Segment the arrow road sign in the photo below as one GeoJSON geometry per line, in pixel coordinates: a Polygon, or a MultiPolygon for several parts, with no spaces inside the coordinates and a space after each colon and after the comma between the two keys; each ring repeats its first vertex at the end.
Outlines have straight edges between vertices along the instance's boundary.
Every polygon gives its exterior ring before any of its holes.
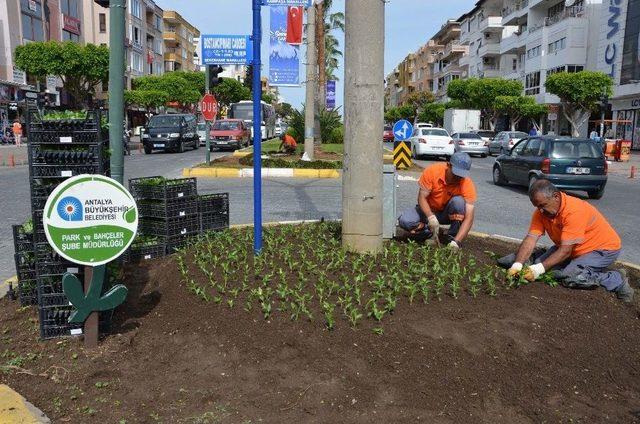
{"type": "Polygon", "coordinates": [[[396,139],[402,141],[406,140],[412,136],[413,132],[413,126],[409,121],[405,120],[400,120],[394,125],[393,130],[394,135],[396,139]]]}

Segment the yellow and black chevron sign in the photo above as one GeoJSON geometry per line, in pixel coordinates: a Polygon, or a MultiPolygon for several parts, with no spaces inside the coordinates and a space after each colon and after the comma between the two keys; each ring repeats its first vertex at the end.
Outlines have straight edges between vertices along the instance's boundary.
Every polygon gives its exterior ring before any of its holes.
{"type": "Polygon", "coordinates": [[[396,145],[394,149],[394,164],[397,169],[404,169],[412,167],[411,152],[410,148],[407,143],[403,142],[396,142],[396,145]]]}

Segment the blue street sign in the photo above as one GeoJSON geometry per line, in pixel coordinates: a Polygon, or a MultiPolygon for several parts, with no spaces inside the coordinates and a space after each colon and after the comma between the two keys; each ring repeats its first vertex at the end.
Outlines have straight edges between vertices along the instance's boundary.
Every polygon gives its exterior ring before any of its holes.
{"type": "Polygon", "coordinates": [[[335,109],[336,105],[336,81],[334,80],[328,80],[326,86],[326,106],[327,110],[330,110],[335,109]]]}
{"type": "Polygon", "coordinates": [[[311,4],[311,0],[263,0],[262,4],[268,6],[298,6],[309,7],[311,4]]]}
{"type": "Polygon", "coordinates": [[[253,47],[249,36],[241,35],[201,35],[201,59],[203,65],[227,65],[236,64],[245,65],[251,63],[253,54],[253,47]]]}
{"type": "Polygon", "coordinates": [[[405,120],[401,120],[396,122],[393,128],[393,132],[396,140],[403,141],[408,139],[412,136],[413,132],[413,126],[409,121],[405,120]]]}

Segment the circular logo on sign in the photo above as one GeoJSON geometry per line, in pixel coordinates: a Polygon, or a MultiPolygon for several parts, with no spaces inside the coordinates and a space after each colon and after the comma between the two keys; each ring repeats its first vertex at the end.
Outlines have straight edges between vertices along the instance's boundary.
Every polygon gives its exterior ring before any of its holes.
{"type": "Polygon", "coordinates": [[[50,195],[46,202],[43,217],[43,222],[47,240],[57,253],[68,260],[82,265],[95,266],[107,263],[117,258],[130,246],[137,232],[138,214],[136,203],[124,186],[110,178],[98,175],[80,175],[64,181],[50,195]]]}

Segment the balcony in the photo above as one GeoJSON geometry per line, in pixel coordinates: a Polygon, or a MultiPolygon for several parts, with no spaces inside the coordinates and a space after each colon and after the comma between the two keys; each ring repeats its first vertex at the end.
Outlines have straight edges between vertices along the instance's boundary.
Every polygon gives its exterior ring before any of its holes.
{"type": "Polygon", "coordinates": [[[544,22],[544,26],[550,27],[560,22],[570,18],[577,18],[581,19],[586,17],[584,6],[571,6],[573,7],[568,7],[562,12],[550,17],[545,18],[544,22]]]}
{"type": "Polygon", "coordinates": [[[503,29],[502,20],[502,16],[490,16],[483,20],[479,24],[479,31],[484,33],[489,32],[493,32],[500,33],[503,29]]]}
{"type": "Polygon", "coordinates": [[[515,21],[527,14],[527,12],[529,1],[527,0],[516,0],[511,4],[503,8],[502,13],[502,26],[510,25],[514,25],[515,21]]]}
{"type": "Polygon", "coordinates": [[[480,57],[499,56],[501,51],[501,47],[500,44],[496,43],[491,43],[493,44],[485,44],[478,49],[478,56],[480,57]]]}
{"type": "Polygon", "coordinates": [[[442,58],[446,58],[453,55],[460,54],[464,54],[468,53],[468,46],[467,46],[460,44],[459,40],[455,40],[455,41],[448,43],[445,47],[442,58]]]}
{"type": "Polygon", "coordinates": [[[461,57],[458,62],[461,67],[469,66],[471,62],[471,56],[469,55],[465,55],[461,57]]]}

